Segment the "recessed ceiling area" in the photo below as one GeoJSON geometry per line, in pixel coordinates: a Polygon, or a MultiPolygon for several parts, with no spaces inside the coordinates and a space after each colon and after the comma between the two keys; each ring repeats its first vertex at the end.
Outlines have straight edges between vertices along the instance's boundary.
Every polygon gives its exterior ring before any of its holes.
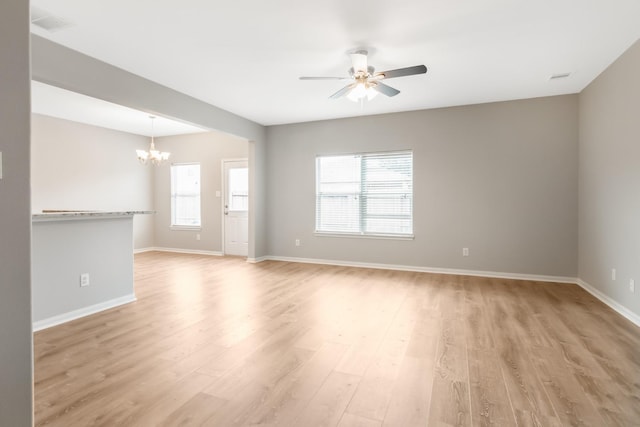
{"type": "Polygon", "coordinates": [[[531,2],[504,0],[418,0],[357,2],[340,0],[308,2],[286,0],[229,2],[207,1],[190,2],[113,0],[99,3],[76,0],[33,0],[32,5],[53,15],[53,21],[69,24],[52,32],[32,24],[33,33],[256,122],[269,125],[576,93],[585,87],[640,37],[640,1],[634,0],[543,0],[531,2]],[[392,86],[401,91],[397,97],[378,97],[362,106],[347,99],[327,98],[345,84],[339,81],[300,81],[299,76],[344,76],[351,65],[347,52],[360,47],[369,51],[369,63],[380,71],[421,64],[428,66],[428,73],[394,80],[392,86]],[[549,79],[557,74],[569,74],[567,78],[549,79]]]}
{"type": "MultiPolygon", "coordinates": [[[[140,135],[151,136],[151,120],[148,113],[122,106],[35,81],[32,81],[32,112],[39,114],[140,135]]],[[[153,125],[155,137],[205,132],[209,130],[161,117],[157,115],[153,125]]]]}

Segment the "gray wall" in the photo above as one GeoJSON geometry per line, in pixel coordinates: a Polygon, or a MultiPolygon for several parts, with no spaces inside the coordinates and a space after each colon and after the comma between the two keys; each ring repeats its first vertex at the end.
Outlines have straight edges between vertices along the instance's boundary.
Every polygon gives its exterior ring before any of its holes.
{"type": "Polygon", "coordinates": [[[640,41],[636,43],[580,94],[580,153],[579,158],[580,178],[579,233],[579,277],[593,287],[640,316],[640,76],[640,41]],[[629,279],[636,279],[636,294],[629,293],[629,279]],[[611,281],[611,268],[617,269],[617,281],[611,281]]]}
{"type": "Polygon", "coordinates": [[[268,196],[267,178],[268,172],[266,135],[264,141],[249,141],[249,178],[250,182],[249,195],[249,241],[248,256],[249,260],[258,260],[268,254],[268,217],[269,213],[267,207],[268,196]]]}
{"type": "Polygon", "coordinates": [[[34,221],[32,232],[32,317],[34,322],[46,321],[39,327],[49,327],[58,315],[63,317],[57,321],[68,321],[71,313],[78,310],[82,311],[97,305],[107,308],[105,304],[113,305],[117,299],[119,303],[130,302],[134,297],[133,272],[133,257],[130,249],[132,245],[132,232],[133,224],[131,216],[121,218],[92,218],[39,221],[34,221]],[[79,287],[80,277],[84,272],[90,274],[90,285],[85,287],[79,287]]]}
{"type": "Polygon", "coordinates": [[[572,277],[577,274],[577,212],[578,100],[576,95],[564,96],[385,115],[269,127],[267,166],[268,253],[273,256],[294,257],[413,266],[572,277]],[[414,153],[414,241],[326,237],[314,236],[315,194],[315,155],[322,154],[412,149],[414,153]],[[462,257],[462,247],[470,247],[470,257],[462,257]],[[293,245],[296,238],[302,239],[300,248],[293,245]]]}
{"type": "MultiPolygon", "coordinates": [[[[154,210],[153,189],[153,166],[142,165],[136,160],[135,149],[148,149],[149,138],[122,132],[41,115],[34,114],[32,118],[32,209],[34,213],[47,209],[96,210],[117,211],[154,210]]],[[[154,215],[136,215],[134,219],[134,248],[154,247],[154,215]]]]}
{"type": "Polygon", "coordinates": [[[3,0],[0,4],[0,130],[0,151],[2,155],[3,176],[0,182],[0,426],[32,426],[32,348],[30,282],[30,240],[31,220],[30,197],[30,141],[29,2],[20,0],[3,0]]]}
{"type": "Polygon", "coordinates": [[[32,35],[32,72],[34,80],[132,108],[237,136],[250,141],[249,159],[251,168],[250,173],[249,258],[266,256],[266,201],[265,196],[266,134],[264,126],[241,117],[166,87],[37,36],[32,35]]]}
{"type": "Polygon", "coordinates": [[[170,163],[201,163],[201,210],[202,228],[198,230],[170,230],[171,213],[170,192],[171,188],[169,163],[155,168],[155,196],[156,204],[155,247],[214,252],[220,252],[222,248],[221,241],[222,237],[221,214],[222,199],[215,196],[217,190],[222,191],[222,180],[221,163],[222,159],[240,158],[248,158],[248,142],[239,138],[217,132],[195,134],[156,138],[156,146],[160,149],[171,153],[170,163]],[[201,240],[196,240],[196,234],[200,234],[201,240]]]}

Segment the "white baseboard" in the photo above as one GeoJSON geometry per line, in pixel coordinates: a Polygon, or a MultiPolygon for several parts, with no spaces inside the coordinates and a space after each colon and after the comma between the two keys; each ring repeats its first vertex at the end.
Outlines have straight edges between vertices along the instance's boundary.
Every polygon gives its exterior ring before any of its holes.
{"type": "MultiPolygon", "coordinates": [[[[407,271],[471,276],[547,282],[577,284],[592,295],[636,325],[640,327],[640,316],[601,292],[586,282],[578,278],[563,276],[554,276],[486,271],[481,271],[414,266],[334,260],[294,257],[268,256],[253,258],[247,258],[248,263],[258,263],[271,260],[276,261],[343,266],[352,267],[407,271]]],[[[197,251],[195,252],[163,248],[150,248],[143,251],[156,250],[160,251],[190,253],[203,253],[197,251]]],[[[222,253],[207,253],[213,255],[222,255],[222,253]]]]}
{"type": "Polygon", "coordinates": [[[129,303],[136,301],[136,297],[133,293],[128,295],[72,311],[34,322],[32,327],[34,332],[49,328],[58,325],[83,317],[129,303]]]}
{"type": "Polygon", "coordinates": [[[268,256],[263,260],[268,260],[330,265],[365,268],[419,272],[484,277],[548,282],[576,284],[577,279],[573,277],[559,276],[553,276],[499,272],[441,268],[389,264],[356,262],[348,261],[317,259],[290,257],[268,256]]]}
{"type": "Polygon", "coordinates": [[[353,262],[333,260],[301,258],[295,257],[266,256],[260,258],[261,262],[267,260],[332,265],[353,267],[383,269],[408,271],[472,276],[548,282],[577,284],[615,311],[636,325],[640,327],[640,316],[601,292],[581,279],[572,277],[539,275],[485,271],[480,271],[412,266],[373,263],[353,262]]]}
{"type": "Polygon", "coordinates": [[[624,306],[603,293],[583,280],[579,278],[576,283],[592,295],[608,306],[633,323],[637,326],[640,326],[640,316],[630,310],[624,306]]]}
{"type": "Polygon", "coordinates": [[[138,250],[134,250],[134,253],[139,253],[155,251],[161,252],[165,252],[178,253],[199,255],[220,256],[224,255],[222,252],[218,251],[195,250],[189,249],[172,248],[160,247],[152,247],[150,248],[146,248],[138,250]]]}
{"type": "Polygon", "coordinates": [[[149,252],[156,250],[156,248],[152,247],[148,247],[146,248],[142,248],[134,249],[133,253],[136,254],[142,253],[149,252]]]}

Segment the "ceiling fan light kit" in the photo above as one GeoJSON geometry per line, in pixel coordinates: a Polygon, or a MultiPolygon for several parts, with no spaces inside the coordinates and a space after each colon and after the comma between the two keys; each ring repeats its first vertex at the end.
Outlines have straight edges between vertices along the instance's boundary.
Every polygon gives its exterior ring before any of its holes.
{"type": "Polygon", "coordinates": [[[383,83],[382,80],[391,78],[407,76],[426,73],[427,69],[425,65],[421,65],[380,72],[375,72],[375,68],[369,65],[367,59],[368,52],[365,50],[359,50],[350,54],[352,66],[349,70],[349,77],[300,77],[301,80],[352,80],[351,83],[334,93],[328,98],[335,99],[340,98],[345,96],[349,99],[355,102],[362,102],[365,100],[372,100],[379,92],[391,98],[400,93],[400,91],[383,83]]]}
{"type": "Polygon", "coordinates": [[[365,83],[358,83],[355,87],[348,92],[347,97],[350,101],[358,102],[364,100],[370,101],[377,96],[378,93],[373,86],[373,85],[365,83]]]}

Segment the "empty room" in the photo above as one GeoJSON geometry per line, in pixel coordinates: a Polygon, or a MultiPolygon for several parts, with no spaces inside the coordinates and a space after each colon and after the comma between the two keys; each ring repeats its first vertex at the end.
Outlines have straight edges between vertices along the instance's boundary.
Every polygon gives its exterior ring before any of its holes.
{"type": "Polygon", "coordinates": [[[82,2],[71,0],[6,0],[0,8],[0,426],[367,426],[640,426],[640,258],[640,4],[637,0],[512,2],[502,0],[365,2],[257,2],[82,2]]]}

